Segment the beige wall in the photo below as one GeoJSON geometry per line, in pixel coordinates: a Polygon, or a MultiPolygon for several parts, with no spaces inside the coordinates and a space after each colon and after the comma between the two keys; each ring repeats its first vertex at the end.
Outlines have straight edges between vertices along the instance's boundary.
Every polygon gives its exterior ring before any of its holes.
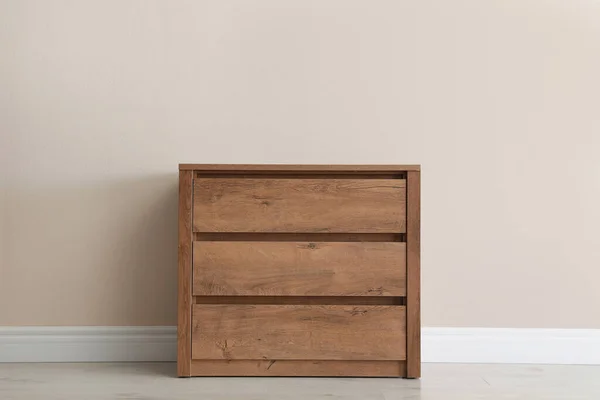
{"type": "Polygon", "coordinates": [[[428,326],[600,328],[600,232],[600,2],[593,0],[493,0],[389,0],[19,1],[0,0],[0,100],[2,192],[0,242],[0,325],[171,325],[176,323],[176,191],[178,162],[231,163],[423,163],[423,323],[428,326]]]}

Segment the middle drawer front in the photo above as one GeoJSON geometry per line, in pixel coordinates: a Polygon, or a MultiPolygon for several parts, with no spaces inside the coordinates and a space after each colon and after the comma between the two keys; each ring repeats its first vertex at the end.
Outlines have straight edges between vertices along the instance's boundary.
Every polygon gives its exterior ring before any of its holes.
{"type": "Polygon", "coordinates": [[[394,242],[282,242],[205,241],[194,242],[193,257],[193,296],[210,295],[279,296],[406,296],[406,243],[394,242]]]}
{"type": "Polygon", "coordinates": [[[291,305],[219,305],[197,304],[193,306],[192,351],[192,359],[263,360],[302,360],[406,360],[406,310],[404,306],[343,306],[339,305],[317,306],[291,305]]]}

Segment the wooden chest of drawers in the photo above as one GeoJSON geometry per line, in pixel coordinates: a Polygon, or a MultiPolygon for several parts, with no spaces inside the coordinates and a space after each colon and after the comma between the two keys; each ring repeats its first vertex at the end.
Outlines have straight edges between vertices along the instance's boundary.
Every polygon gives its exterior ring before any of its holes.
{"type": "Polygon", "coordinates": [[[420,376],[420,167],[412,165],[199,165],[181,164],[179,177],[178,376],[401,376],[415,378],[420,376]]]}

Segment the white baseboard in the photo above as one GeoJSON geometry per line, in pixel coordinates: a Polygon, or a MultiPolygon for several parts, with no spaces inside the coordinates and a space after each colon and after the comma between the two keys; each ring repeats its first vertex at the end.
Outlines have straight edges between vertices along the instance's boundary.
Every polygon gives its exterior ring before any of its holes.
{"type": "Polygon", "coordinates": [[[127,362],[150,361],[176,361],[176,328],[171,326],[161,327],[103,327],[0,327],[0,362],[127,362]]]}
{"type": "Polygon", "coordinates": [[[524,329],[502,328],[423,328],[422,337],[422,362],[472,363],[534,364],[577,364],[600,365],[600,330],[592,329],[524,329]]]}
{"type": "MultiPolygon", "coordinates": [[[[553,329],[471,328],[422,328],[422,362],[470,363],[560,364],[583,364],[600,365],[600,330],[575,329],[571,330],[553,329]]],[[[0,327],[0,362],[99,362],[176,361],[176,327],[0,327]]]]}

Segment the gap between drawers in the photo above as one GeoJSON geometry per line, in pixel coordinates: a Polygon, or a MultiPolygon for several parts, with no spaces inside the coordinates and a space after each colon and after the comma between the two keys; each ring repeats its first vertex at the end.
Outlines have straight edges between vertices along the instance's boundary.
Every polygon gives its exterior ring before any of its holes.
{"type": "Polygon", "coordinates": [[[406,242],[406,233],[282,233],[260,232],[195,232],[193,235],[194,241],[271,241],[294,242],[406,242]]]}
{"type": "Polygon", "coordinates": [[[257,305],[354,305],[396,305],[401,306],[406,305],[406,298],[398,296],[345,296],[341,297],[329,296],[206,296],[202,295],[200,296],[194,296],[194,304],[234,304],[257,305]]]}

